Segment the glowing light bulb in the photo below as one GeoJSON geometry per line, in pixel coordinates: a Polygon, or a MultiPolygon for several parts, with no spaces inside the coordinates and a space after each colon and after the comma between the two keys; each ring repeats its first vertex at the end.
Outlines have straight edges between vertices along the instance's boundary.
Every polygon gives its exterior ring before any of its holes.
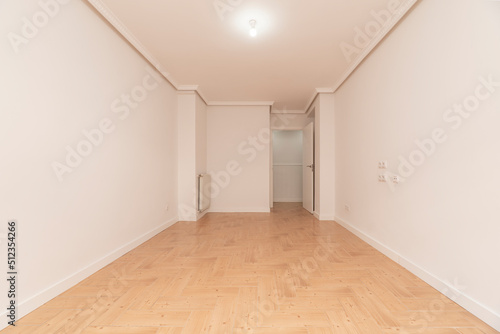
{"type": "Polygon", "coordinates": [[[249,33],[251,37],[256,37],[257,35],[256,22],[257,24],[256,20],[250,20],[249,23],[251,28],[250,29],[249,33]]]}

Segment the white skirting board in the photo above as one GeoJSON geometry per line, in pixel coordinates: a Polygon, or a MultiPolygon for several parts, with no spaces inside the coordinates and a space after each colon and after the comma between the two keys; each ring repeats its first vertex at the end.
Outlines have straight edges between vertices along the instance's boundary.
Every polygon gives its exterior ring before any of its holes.
{"type": "MultiPolygon", "coordinates": [[[[27,298],[19,303],[18,308],[19,312],[17,316],[18,320],[55,297],[72,287],[120,257],[156,235],[177,222],[179,218],[175,217],[139,237],[116,249],[82,269],[65,278],[35,295],[27,298]]],[[[7,322],[2,320],[0,327],[2,329],[8,326],[7,322]]],[[[6,312],[2,312],[0,315],[1,319],[6,319],[6,312]]]]}
{"type": "Polygon", "coordinates": [[[405,258],[395,251],[369,236],[341,218],[336,217],[335,221],[342,226],[366,242],[391,259],[399,264],[443,294],[492,327],[500,332],[500,315],[491,310],[465,294],[457,290],[446,282],[438,278],[409,260],[405,258]]]}
{"type": "Polygon", "coordinates": [[[269,207],[265,207],[245,208],[234,208],[230,207],[232,208],[212,208],[208,211],[210,212],[225,213],[267,213],[271,212],[269,207]]]}
{"type": "Polygon", "coordinates": [[[330,214],[320,214],[316,212],[313,212],[314,217],[317,219],[321,221],[334,221],[335,219],[334,215],[330,214]]]}
{"type": "Polygon", "coordinates": [[[276,198],[275,197],[274,202],[281,203],[301,203],[302,201],[302,197],[298,198],[276,198]]]}

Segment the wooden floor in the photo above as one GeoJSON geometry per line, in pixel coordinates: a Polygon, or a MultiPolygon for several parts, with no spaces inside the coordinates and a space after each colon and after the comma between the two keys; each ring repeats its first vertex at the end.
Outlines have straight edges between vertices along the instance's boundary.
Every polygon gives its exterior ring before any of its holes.
{"type": "Polygon", "coordinates": [[[233,333],[274,333],[307,334],[346,333],[350,334],[404,333],[485,334],[497,332],[334,222],[319,222],[297,204],[277,204],[272,214],[210,214],[198,222],[179,222],[20,320],[17,327],[5,329],[2,333],[152,333],[160,334],[233,333]]]}

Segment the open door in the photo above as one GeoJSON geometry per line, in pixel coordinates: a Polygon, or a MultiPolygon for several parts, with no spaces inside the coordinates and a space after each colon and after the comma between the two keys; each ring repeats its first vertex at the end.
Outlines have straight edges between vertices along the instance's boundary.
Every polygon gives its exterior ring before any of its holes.
{"type": "Polygon", "coordinates": [[[303,128],[303,164],[302,168],[303,178],[303,207],[312,214],[314,210],[314,122],[312,122],[303,128]]]}

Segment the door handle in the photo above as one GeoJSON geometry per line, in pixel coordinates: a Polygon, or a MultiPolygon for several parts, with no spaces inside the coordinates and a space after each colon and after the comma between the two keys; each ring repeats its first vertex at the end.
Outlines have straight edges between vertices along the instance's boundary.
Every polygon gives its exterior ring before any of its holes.
{"type": "Polygon", "coordinates": [[[305,167],[311,168],[312,172],[316,171],[315,170],[315,168],[314,164],[310,164],[312,165],[308,165],[305,167]]]}

